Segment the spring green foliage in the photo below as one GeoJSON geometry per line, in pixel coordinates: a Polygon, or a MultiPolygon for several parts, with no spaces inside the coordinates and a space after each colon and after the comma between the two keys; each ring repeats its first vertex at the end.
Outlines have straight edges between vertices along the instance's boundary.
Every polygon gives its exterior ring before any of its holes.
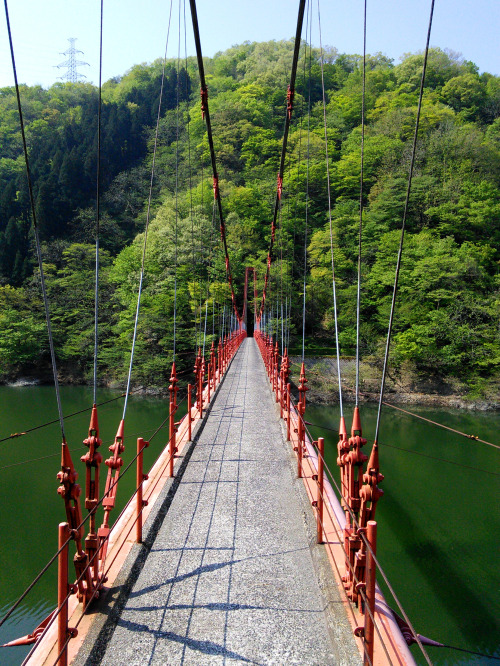
{"type": "MultiPolygon", "coordinates": [[[[391,351],[391,371],[443,379],[473,390],[475,395],[488,394],[500,379],[500,346],[498,325],[500,232],[500,80],[453,53],[434,48],[430,53],[391,351]]],[[[301,333],[305,234],[307,226],[306,335],[316,343],[331,348],[334,325],[331,267],[331,245],[336,273],[341,352],[354,354],[359,213],[362,86],[361,57],[327,50],[324,61],[328,171],[326,165],[320,53],[304,45],[298,74],[280,219],[267,304],[275,306],[280,294],[292,296],[291,327],[298,343],[301,333]],[[332,234],[330,238],[327,173],[331,176],[332,234]]],[[[196,63],[190,59],[180,67],[169,61],[160,118],[134,376],[136,383],[166,385],[174,350],[173,318],[176,313],[176,360],[181,372],[189,371],[195,346],[214,340],[231,307],[213,199],[207,135],[200,115],[196,63]]],[[[82,381],[91,371],[93,347],[93,240],[95,231],[96,89],[88,84],[56,84],[47,90],[25,87],[21,90],[58,357],[69,378],[82,381]]],[[[245,266],[256,266],[262,288],[275,194],[293,43],[287,42],[243,43],[205,61],[210,109],[234,284],[241,309],[245,266]]],[[[142,254],[161,76],[161,62],[133,67],[123,78],[109,81],[103,87],[101,258],[100,375],[103,381],[123,380],[128,368],[142,254]]],[[[380,53],[367,57],[365,153],[363,195],[361,354],[366,359],[379,364],[385,339],[408,176],[423,55],[407,54],[398,66],[380,53]]],[[[47,347],[35,265],[30,213],[13,89],[0,89],[0,300],[0,374],[5,378],[47,367],[47,347]]]]}

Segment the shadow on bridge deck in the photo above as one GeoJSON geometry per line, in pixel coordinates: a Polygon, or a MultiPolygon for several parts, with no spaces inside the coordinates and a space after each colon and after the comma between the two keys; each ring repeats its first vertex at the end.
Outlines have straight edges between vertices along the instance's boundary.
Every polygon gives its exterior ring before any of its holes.
{"type": "Polygon", "coordinates": [[[294,478],[295,465],[284,439],[257,345],[253,339],[246,339],[239,350],[213,404],[203,429],[177,472],[179,482],[172,500],[167,498],[157,514],[154,541],[147,547],[137,547],[130,557],[135,559],[123,590],[115,589],[106,596],[123,597],[112,610],[105,598],[95,615],[108,616],[99,632],[90,633],[74,664],[198,664],[234,662],[257,664],[356,664],[361,662],[339,595],[319,546],[315,542],[315,527],[302,484],[294,478]]]}

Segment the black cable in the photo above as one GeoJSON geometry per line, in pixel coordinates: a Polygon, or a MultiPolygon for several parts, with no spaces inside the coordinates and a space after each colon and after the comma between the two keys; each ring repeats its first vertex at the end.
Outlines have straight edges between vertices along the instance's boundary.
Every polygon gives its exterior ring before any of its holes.
{"type": "Polygon", "coordinates": [[[47,327],[51,360],[56,396],[62,440],[65,440],[64,426],[57,369],[51,323],[46,285],[43,267],[39,234],[31,174],[25,132],[24,121],[21,102],[13,44],[7,0],[4,0],[5,13],[8,33],[11,56],[16,93],[20,125],[29,195],[34,230],[36,249],[45,314],[47,327]]]}
{"type": "Polygon", "coordinates": [[[239,322],[241,322],[241,317],[236,302],[229,258],[220,191],[218,185],[218,176],[213,139],[206,84],[199,29],[196,6],[195,0],[190,0],[190,4],[198,65],[203,104],[203,111],[206,123],[214,183],[214,197],[217,203],[220,225],[221,234],[226,260],[226,269],[227,279],[230,285],[233,308],[239,322]]]}
{"type": "MultiPolygon", "coordinates": [[[[283,137],[282,147],[278,177],[278,186],[275,199],[275,205],[271,230],[272,229],[268,253],[268,258],[263,291],[258,318],[260,319],[263,314],[266,296],[266,289],[269,278],[271,261],[274,242],[274,231],[276,227],[276,222],[281,203],[281,199],[280,182],[282,185],[288,137],[291,120],[291,107],[287,108],[283,137]]],[[[292,100],[295,90],[295,84],[301,40],[302,29],[305,5],[305,0],[300,0],[299,7],[292,64],[289,87],[289,92],[292,100]]]]}

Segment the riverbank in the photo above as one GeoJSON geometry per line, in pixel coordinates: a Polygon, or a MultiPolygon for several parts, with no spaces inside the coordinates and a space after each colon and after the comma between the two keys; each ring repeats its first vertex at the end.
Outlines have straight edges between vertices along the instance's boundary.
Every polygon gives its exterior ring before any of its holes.
{"type": "MultiPolygon", "coordinates": [[[[500,402],[497,398],[498,393],[488,392],[486,397],[476,396],[469,391],[466,386],[457,382],[448,382],[435,378],[420,378],[407,370],[395,376],[387,374],[385,400],[398,405],[419,405],[481,411],[500,410],[500,402]]],[[[318,404],[334,404],[339,402],[339,391],[336,357],[309,357],[305,358],[308,393],[308,401],[318,404]]],[[[380,392],[381,370],[374,364],[365,361],[360,363],[360,402],[378,402],[380,392]]],[[[354,390],[356,369],[354,358],[341,358],[340,367],[343,402],[354,402],[355,398],[354,390]]],[[[291,381],[298,386],[301,361],[299,356],[291,356],[291,381]]]]}
{"type": "MultiPolygon", "coordinates": [[[[464,384],[457,381],[418,377],[406,368],[395,377],[389,372],[387,376],[385,399],[389,402],[401,405],[417,405],[481,411],[496,410],[500,411],[500,404],[498,387],[483,387],[483,391],[474,393],[464,384]]],[[[305,362],[308,385],[308,401],[318,404],[336,404],[339,400],[337,362],[335,356],[306,356],[305,362]]],[[[381,369],[376,363],[364,360],[360,365],[360,402],[378,402],[380,389],[381,369]]],[[[53,379],[49,368],[44,368],[27,376],[4,378],[0,385],[15,387],[37,385],[53,385],[53,379]]],[[[355,370],[355,360],[351,357],[345,357],[340,359],[343,402],[354,402],[355,370]]],[[[88,386],[92,383],[73,369],[63,367],[59,374],[59,384],[67,386],[88,386]]],[[[131,387],[133,393],[161,398],[168,395],[168,382],[163,386],[152,385],[146,386],[139,382],[131,387]]],[[[290,356],[291,368],[290,378],[293,384],[298,385],[301,361],[300,356],[290,356]]],[[[99,382],[100,387],[116,391],[125,391],[126,382],[115,379],[106,379],[99,382]]],[[[186,386],[189,379],[185,377],[182,384],[186,386]]]]}

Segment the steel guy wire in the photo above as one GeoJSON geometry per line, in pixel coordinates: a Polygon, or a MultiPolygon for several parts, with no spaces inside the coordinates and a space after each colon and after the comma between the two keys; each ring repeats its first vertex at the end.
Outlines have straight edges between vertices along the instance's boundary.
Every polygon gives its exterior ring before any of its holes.
{"type": "MultiPolygon", "coordinates": [[[[188,78],[186,75],[185,80],[186,111],[187,125],[188,164],[189,200],[189,204],[191,227],[191,252],[193,276],[193,284],[196,290],[196,276],[195,247],[194,222],[193,197],[192,175],[191,152],[190,111],[188,88],[188,78]]],[[[188,72],[187,37],[186,8],[184,0],[183,5],[184,31],[185,71],[188,72]]],[[[194,310],[195,346],[197,348],[197,332],[196,309],[196,304],[194,310]]],[[[195,292],[196,299],[196,291],[195,292]]]]}
{"type": "Polygon", "coordinates": [[[318,17],[321,64],[322,94],[323,115],[324,127],[325,150],[328,208],[328,213],[330,237],[331,264],[332,270],[332,290],[334,310],[334,319],[336,346],[337,365],[339,396],[340,416],[343,417],[343,404],[340,359],[340,352],[338,322],[337,295],[336,290],[335,267],[333,241],[331,194],[330,174],[327,127],[326,108],[326,102],[324,76],[324,65],[322,41],[321,20],[319,1],[318,1],[318,17]]]}
{"type": "Polygon", "coordinates": [[[363,61],[362,84],[362,107],[361,130],[360,180],[359,211],[358,253],[357,303],[356,308],[356,367],[355,390],[355,405],[359,406],[359,377],[360,355],[360,312],[361,290],[361,267],[362,245],[363,211],[363,202],[364,154],[365,126],[366,76],[366,46],[367,24],[367,0],[364,0],[363,42],[363,61]]]}
{"type": "Polygon", "coordinates": [[[178,13],[178,42],[177,63],[176,110],[176,161],[175,184],[175,211],[174,234],[174,302],[173,325],[173,363],[175,363],[177,323],[177,290],[178,238],[178,196],[179,174],[179,161],[180,105],[180,58],[181,36],[181,9],[179,0],[178,13]]]}
{"type": "Polygon", "coordinates": [[[7,0],[4,0],[4,4],[9,42],[13,71],[16,93],[19,118],[29,193],[36,247],[37,258],[40,274],[41,287],[45,312],[54,382],[61,434],[63,442],[65,441],[64,422],[55,354],[48,299],[42,259],[40,242],[30,167],[25,132],[23,115],[17,73],[9,15],[7,0]]]}
{"type": "Polygon", "coordinates": [[[423,96],[431,33],[435,0],[431,0],[431,4],[427,35],[426,45],[425,49],[416,119],[408,180],[401,230],[400,242],[398,252],[392,298],[388,328],[384,358],[379,401],[375,433],[374,445],[377,444],[379,431],[383,399],[384,395],[390,345],[397,292],[404,240],[406,221],[408,213],[414,165],[415,161],[419,127],[423,96]]]}
{"type": "Polygon", "coordinates": [[[99,79],[98,102],[97,144],[96,185],[96,233],[95,256],[95,311],[94,334],[94,356],[93,379],[93,404],[97,404],[97,388],[98,344],[99,340],[98,335],[99,311],[99,271],[100,265],[99,250],[100,228],[100,178],[101,156],[101,136],[102,114],[102,75],[103,53],[103,0],[101,0],[100,7],[100,26],[99,49],[99,79]]]}
{"type": "Polygon", "coordinates": [[[130,359],[125,399],[122,420],[126,419],[125,418],[130,390],[132,370],[137,336],[139,315],[145,266],[147,240],[150,218],[153,187],[155,172],[156,158],[158,142],[159,127],[161,115],[162,102],[164,86],[166,62],[171,23],[173,0],[171,0],[170,5],[169,17],[166,42],[162,68],[162,75],[156,127],[153,154],[150,182],[144,238],[138,294],[134,325],[133,338],[130,359]]]}

